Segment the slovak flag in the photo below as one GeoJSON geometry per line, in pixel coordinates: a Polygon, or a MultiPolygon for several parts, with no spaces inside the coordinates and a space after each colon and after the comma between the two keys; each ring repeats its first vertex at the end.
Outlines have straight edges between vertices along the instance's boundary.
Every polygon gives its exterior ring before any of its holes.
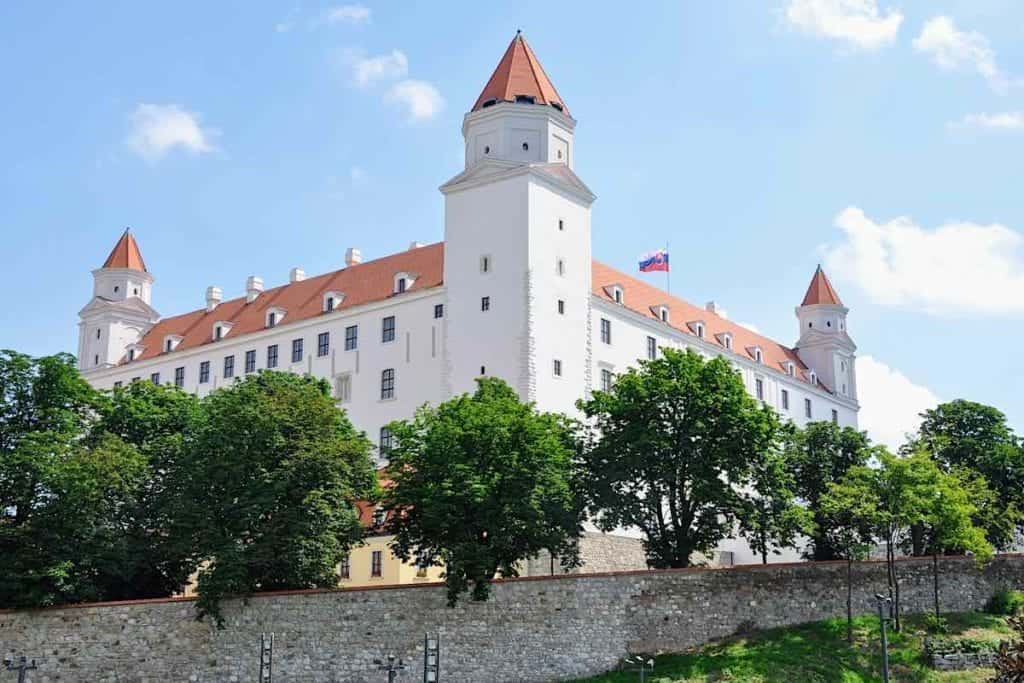
{"type": "Polygon", "coordinates": [[[647,253],[640,258],[639,265],[640,272],[669,271],[669,255],[667,251],[663,250],[656,251],[647,253]]]}

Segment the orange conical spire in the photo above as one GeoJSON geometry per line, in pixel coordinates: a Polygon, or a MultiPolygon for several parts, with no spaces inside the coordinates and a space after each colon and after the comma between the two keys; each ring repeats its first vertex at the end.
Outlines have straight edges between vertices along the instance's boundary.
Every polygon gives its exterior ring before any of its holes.
{"type": "Polygon", "coordinates": [[[518,31],[474,105],[472,111],[481,110],[486,103],[503,102],[515,102],[517,97],[533,98],[533,103],[554,106],[569,115],[568,109],[521,33],[518,31]]]}
{"type": "Polygon", "coordinates": [[[102,268],[122,268],[145,272],[148,272],[137,243],[130,230],[126,229],[103,264],[102,268]]]}
{"type": "Polygon", "coordinates": [[[842,306],[842,303],[819,263],[801,305],[803,306],[823,304],[842,306]]]}

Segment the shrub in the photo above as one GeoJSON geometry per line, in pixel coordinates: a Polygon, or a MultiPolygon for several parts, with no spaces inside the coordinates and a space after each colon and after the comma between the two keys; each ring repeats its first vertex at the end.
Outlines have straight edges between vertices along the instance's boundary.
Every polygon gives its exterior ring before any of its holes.
{"type": "Polygon", "coordinates": [[[985,611],[998,615],[1014,615],[1024,610],[1024,592],[1003,588],[996,592],[990,599],[985,607],[985,611]]]}
{"type": "Polygon", "coordinates": [[[948,622],[944,617],[929,613],[925,615],[923,622],[924,627],[928,633],[938,635],[947,634],[949,630],[948,622]]]}

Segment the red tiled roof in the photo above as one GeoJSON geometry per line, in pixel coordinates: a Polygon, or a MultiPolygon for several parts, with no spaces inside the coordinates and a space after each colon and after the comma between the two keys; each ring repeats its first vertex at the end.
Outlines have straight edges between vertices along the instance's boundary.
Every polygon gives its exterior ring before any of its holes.
{"type": "Polygon", "coordinates": [[[102,267],[107,268],[124,268],[138,271],[147,272],[139,247],[133,235],[126,229],[108,256],[102,267]]]}
{"type": "MultiPolygon", "coordinates": [[[[343,292],[345,297],[335,310],[343,311],[354,306],[384,300],[393,295],[393,277],[398,272],[416,273],[418,277],[407,291],[418,291],[443,285],[444,244],[439,242],[300,281],[266,290],[253,302],[247,304],[244,296],[221,303],[211,312],[201,309],[161,320],[143,338],[144,351],[136,356],[137,361],[162,355],[163,339],[170,334],[183,338],[172,353],[212,343],[213,324],[220,321],[232,322],[229,339],[265,329],[266,310],[277,306],[286,310],[281,326],[327,314],[322,311],[324,293],[331,291],[343,292]]],[[[785,372],[786,364],[792,362],[798,377],[807,378],[807,368],[792,349],[686,301],[604,264],[595,261],[592,265],[592,290],[595,295],[612,300],[605,288],[617,283],[624,288],[624,305],[637,314],[660,321],[654,307],[664,304],[670,307],[670,327],[695,337],[687,322],[703,321],[705,341],[723,346],[722,334],[731,333],[733,353],[751,355],[748,348],[761,348],[765,367],[778,372],[785,372]]]]}
{"type": "Polygon", "coordinates": [[[261,293],[255,301],[247,304],[245,296],[223,302],[210,312],[204,308],[180,315],[162,319],[150,329],[140,342],[146,349],[135,357],[139,360],[154,358],[162,354],[163,339],[171,334],[182,337],[174,352],[213,343],[213,327],[216,322],[225,321],[232,323],[227,339],[266,329],[266,310],[275,306],[286,311],[279,325],[285,325],[323,315],[332,315],[323,311],[323,295],[330,291],[344,293],[344,300],[336,305],[335,311],[343,311],[349,308],[399,295],[393,294],[394,276],[400,272],[414,273],[417,277],[406,292],[415,292],[439,286],[443,280],[443,243],[435,243],[296,282],[269,289],[261,293]]]}
{"type": "Polygon", "coordinates": [[[842,302],[819,264],[816,270],[803,300],[802,306],[822,304],[837,305],[842,306],[842,302]]]}
{"type": "Polygon", "coordinates": [[[517,96],[533,97],[535,104],[551,105],[556,104],[568,115],[568,109],[531,49],[518,31],[489,80],[473,106],[472,111],[480,110],[485,102],[492,100],[500,102],[514,102],[517,96]]]}
{"type": "Polygon", "coordinates": [[[696,337],[696,333],[687,324],[699,321],[704,324],[704,340],[725,349],[722,334],[729,333],[732,338],[732,352],[753,359],[750,349],[757,347],[762,350],[762,363],[770,370],[785,373],[787,363],[792,362],[797,377],[807,380],[807,367],[801,361],[794,350],[715,314],[615,269],[595,261],[592,268],[592,293],[611,302],[613,297],[604,289],[616,284],[623,288],[623,305],[634,312],[663,324],[656,311],[658,306],[667,305],[669,309],[669,326],[686,334],[696,337]]]}

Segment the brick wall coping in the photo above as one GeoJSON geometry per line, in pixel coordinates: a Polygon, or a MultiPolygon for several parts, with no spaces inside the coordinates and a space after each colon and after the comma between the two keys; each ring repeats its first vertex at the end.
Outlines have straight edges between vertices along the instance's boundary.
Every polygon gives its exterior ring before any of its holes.
{"type": "MultiPolygon", "coordinates": [[[[779,563],[734,565],[727,567],[713,567],[695,566],[683,568],[674,568],[549,575],[528,577],[496,578],[493,583],[518,583],[573,580],[633,576],[646,576],[685,573],[753,571],[795,567],[845,565],[847,560],[803,561],[779,563]]],[[[281,590],[234,596],[228,599],[241,599],[245,600],[262,598],[375,591],[410,590],[445,586],[443,581],[410,584],[394,584],[345,588],[322,588],[281,590]]],[[[175,597],[65,604],[38,608],[0,609],[0,614],[12,614],[20,612],[41,612],[74,609],[125,607],[167,603],[195,602],[196,596],[175,597]]],[[[932,556],[900,557],[896,561],[900,563],[931,562],[932,556]]],[[[1024,553],[1004,553],[993,555],[992,559],[1024,559],[1024,553]]],[[[943,562],[954,561],[973,561],[972,556],[940,556],[943,562]]],[[[884,564],[885,559],[856,560],[855,565],[884,564]]]]}

